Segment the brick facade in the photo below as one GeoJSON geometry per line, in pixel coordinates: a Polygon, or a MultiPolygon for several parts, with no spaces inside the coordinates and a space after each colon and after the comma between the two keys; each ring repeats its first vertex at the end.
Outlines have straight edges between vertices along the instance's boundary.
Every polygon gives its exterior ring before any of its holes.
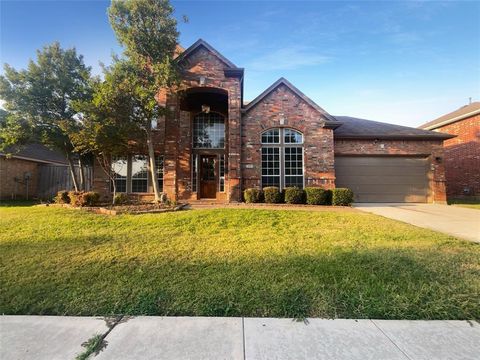
{"type": "Polygon", "coordinates": [[[38,168],[38,163],[26,160],[14,158],[7,158],[3,156],[0,156],[0,200],[20,199],[33,198],[37,196],[38,168]],[[25,176],[28,172],[31,176],[27,185],[27,181],[25,181],[25,176]]]}
{"type": "Polygon", "coordinates": [[[457,137],[444,141],[445,155],[445,174],[447,182],[447,196],[452,198],[469,197],[473,197],[480,198],[480,114],[437,128],[435,131],[456,135],[457,137]]]}
{"type": "MultiPolygon", "coordinates": [[[[208,155],[225,156],[225,188],[222,193],[218,187],[215,199],[221,201],[241,201],[242,192],[245,188],[261,186],[261,133],[271,128],[291,128],[301,132],[304,139],[303,149],[304,175],[305,186],[316,186],[326,188],[335,188],[335,154],[411,155],[428,157],[431,163],[430,180],[432,192],[429,201],[445,201],[444,172],[442,162],[437,160],[443,156],[442,141],[403,141],[385,140],[383,149],[373,140],[334,140],[334,129],[340,123],[284,79],[278,81],[248,105],[243,105],[243,69],[238,68],[200,39],[178,58],[182,80],[179,90],[174,93],[159,92],[158,101],[168,109],[167,117],[159,120],[156,131],[155,152],[164,156],[164,191],[170,199],[188,201],[200,199],[199,190],[194,191],[192,167],[194,157],[208,155]],[[221,149],[205,149],[193,148],[193,117],[203,111],[203,105],[208,105],[210,111],[221,114],[225,120],[225,147],[221,149]]],[[[110,196],[108,179],[96,163],[94,171],[94,188],[106,197],[110,196]]],[[[138,198],[149,199],[153,197],[150,192],[143,194],[135,194],[138,198]]]]}
{"type": "Polygon", "coordinates": [[[243,188],[254,187],[258,189],[261,185],[261,133],[268,129],[281,127],[292,128],[301,132],[304,136],[304,150],[305,186],[318,186],[326,188],[333,188],[335,176],[334,171],[333,130],[324,128],[325,118],[315,109],[300,98],[284,85],[281,85],[244,114],[242,121],[242,168],[243,188]]]}
{"type": "Polygon", "coordinates": [[[426,157],[430,165],[428,175],[430,190],[428,198],[428,202],[442,203],[446,201],[444,156],[443,141],[411,140],[358,140],[336,139],[334,142],[334,151],[336,156],[343,155],[363,155],[386,156],[403,156],[426,157]]]}

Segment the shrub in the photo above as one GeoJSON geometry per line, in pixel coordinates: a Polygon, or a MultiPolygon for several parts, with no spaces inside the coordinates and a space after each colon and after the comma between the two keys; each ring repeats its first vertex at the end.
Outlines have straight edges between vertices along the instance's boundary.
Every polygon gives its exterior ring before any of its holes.
{"type": "Polygon", "coordinates": [[[81,206],[82,194],[83,193],[73,191],[67,192],[70,199],[70,204],[73,206],[77,206],[75,207],[81,206]]]}
{"type": "Polygon", "coordinates": [[[94,206],[98,204],[100,198],[100,194],[96,192],[90,191],[92,192],[87,192],[83,194],[83,199],[82,199],[86,206],[94,206]]]}
{"type": "Polygon", "coordinates": [[[266,203],[279,203],[283,202],[283,197],[278,187],[265,187],[263,190],[264,199],[266,203]]]}
{"type": "Polygon", "coordinates": [[[332,205],[348,206],[352,204],[354,196],[353,191],[347,188],[336,188],[332,190],[332,205]]]}
{"type": "Polygon", "coordinates": [[[69,194],[68,191],[64,190],[61,191],[60,190],[54,198],[54,202],[58,204],[69,204],[70,202],[69,194]]]}
{"type": "Polygon", "coordinates": [[[253,188],[249,188],[244,191],[244,198],[246,203],[259,203],[263,201],[263,194],[262,190],[253,188]]]}
{"type": "Polygon", "coordinates": [[[316,187],[307,187],[305,188],[306,198],[306,203],[310,205],[331,205],[332,197],[332,192],[329,190],[324,189],[316,187]]]}
{"type": "Polygon", "coordinates": [[[114,198],[114,204],[116,205],[120,205],[127,204],[129,201],[128,195],[125,193],[117,193],[114,198]]]}
{"type": "Polygon", "coordinates": [[[288,187],[283,191],[285,192],[284,197],[285,195],[285,202],[289,204],[304,204],[305,202],[305,194],[304,190],[297,187],[288,187]]]}

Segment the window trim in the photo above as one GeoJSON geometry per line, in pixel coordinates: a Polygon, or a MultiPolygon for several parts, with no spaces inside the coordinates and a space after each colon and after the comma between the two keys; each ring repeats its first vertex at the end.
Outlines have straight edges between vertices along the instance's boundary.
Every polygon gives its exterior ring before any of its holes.
{"type": "MultiPolygon", "coordinates": [[[[285,173],[285,148],[301,148],[302,160],[302,175],[293,175],[298,177],[302,176],[302,188],[305,188],[305,149],[304,145],[305,141],[303,133],[296,129],[288,127],[278,127],[274,128],[270,128],[264,131],[260,135],[260,140],[261,144],[260,149],[260,164],[262,165],[262,155],[263,157],[262,148],[279,148],[279,159],[280,175],[279,187],[281,190],[285,189],[285,177],[287,176],[285,173]],[[263,143],[262,138],[263,134],[268,131],[275,130],[273,129],[278,129],[279,133],[279,143],[263,143]],[[285,130],[290,130],[300,134],[302,137],[302,143],[285,143],[285,130]]],[[[263,183],[263,166],[260,167],[260,183],[261,189],[265,187],[263,183]]]]}
{"type": "Polygon", "coordinates": [[[221,117],[223,120],[224,131],[223,136],[223,147],[201,147],[195,146],[195,121],[197,116],[204,114],[203,112],[199,112],[193,115],[192,121],[191,124],[192,128],[192,132],[191,141],[192,149],[199,151],[206,150],[225,150],[227,141],[227,129],[226,116],[223,114],[219,112],[215,111],[211,111],[207,114],[215,114],[221,117]]]}
{"type": "MultiPolygon", "coordinates": [[[[117,193],[136,194],[153,194],[153,188],[151,172],[149,168],[149,162],[148,155],[142,154],[131,154],[123,156],[112,157],[111,164],[111,168],[115,158],[125,159],[127,168],[127,175],[125,178],[126,185],[125,187],[126,191],[117,191],[117,193]],[[132,172],[133,160],[135,156],[144,156],[147,164],[147,191],[143,192],[134,192],[132,188],[133,188],[133,180],[145,180],[143,179],[134,179],[132,172]]],[[[162,176],[160,179],[159,174],[160,174],[157,170],[157,180],[162,179],[162,189],[158,189],[162,193],[164,193],[164,186],[165,162],[165,158],[163,154],[155,154],[155,167],[157,164],[157,159],[162,157],[163,161],[162,176]]],[[[110,192],[114,193],[113,192],[113,188],[110,184],[110,192]]]]}

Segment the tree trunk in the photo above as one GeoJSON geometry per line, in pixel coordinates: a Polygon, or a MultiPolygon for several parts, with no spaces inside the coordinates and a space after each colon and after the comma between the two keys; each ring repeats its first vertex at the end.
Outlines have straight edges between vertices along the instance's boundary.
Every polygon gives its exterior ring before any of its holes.
{"type": "Polygon", "coordinates": [[[149,164],[153,186],[154,194],[154,198],[155,202],[159,202],[161,201],[160,194],[158,188],[158,180],[156,168],[155,163],[155,155],[153,145],[152,132],[148,130],[147,135],[147,144],[148,150],[149,164]]]}
{"type": "Polygon", "coordinates": [[[78,192],[79,190],[77,178],[75,172],[73,161],[71,155],[71,153],[67,151],[66,154],[70,172],[74,188],[75,192],[78,192]]]}
{"type": "Polygon", "coordinates": [[[79,182],[81,192],[86,190],[85,182],[85,178],[83,162],[82,158],[79,154],[78,162],[79,166],[79,182]]]}
{"type": "Polygon", "coordinates": [[[111,183],[113,188],[112,205],[115,205],[116,187],[116,185],[114,177],[112,174],[110,158],[103,155],[98,155],[94,157],[96,157],[102,169],[108,177],[111,183]]]}

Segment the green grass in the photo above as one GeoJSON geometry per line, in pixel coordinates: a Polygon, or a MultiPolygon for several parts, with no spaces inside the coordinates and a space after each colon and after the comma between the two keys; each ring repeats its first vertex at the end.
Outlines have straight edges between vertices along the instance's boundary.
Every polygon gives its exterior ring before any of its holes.
{"type": "Polygon", "coordinates": [[[454,205],[456,206],[468,208],[480,210],[480,200],[476,199],[452,199],[454,200],[449,200],[448,203],[450,205],[454,205]]]}
{"type": "Polygon", "coordinates": [[[480,246],[438,233],[362,212],[322,212],[239,209],[202,210],[146,215],[126,215],[111,217],[53,207],[3,206],[0,211],[0,313],[11,314],[101,315],[123,314],[228,316],[319,317],[407,319],[480,319],[480,246]]]}

